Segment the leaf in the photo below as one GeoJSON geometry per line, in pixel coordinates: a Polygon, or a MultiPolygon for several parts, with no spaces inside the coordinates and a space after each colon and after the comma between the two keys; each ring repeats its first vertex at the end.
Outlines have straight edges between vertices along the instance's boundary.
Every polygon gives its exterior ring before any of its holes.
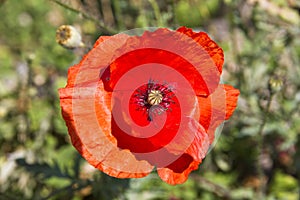
{"type": "Polygon", "coordinates": [[[17,159],[16,162],[19,166],[23,167],[30,173],[31,173],[36,176],[40,175],[43,178],[41,179],[46,179],[55,176],[55,177],[66,178],[72,178],[70,175],[64,172],[59,168],[58,163],[55,162],[53,167],[45,163],[41,164],[39,163],[35,163],[31,164],[27,163],[25,159],[21,158],[23,159],[17,159]]]}

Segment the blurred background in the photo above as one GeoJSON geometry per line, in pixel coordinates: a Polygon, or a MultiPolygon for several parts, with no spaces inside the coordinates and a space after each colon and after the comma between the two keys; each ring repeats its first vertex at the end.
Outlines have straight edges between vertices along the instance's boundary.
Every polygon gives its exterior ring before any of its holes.
{"type": "Polygon", "coordinates": [[[294,0],[93,0],[0,0],[0,7],[0,200],[34,199],[66,199],[83,200],[102,199],[188,200],[241,199],[295,200],[299,199],[300,169],[300,37],[300,0],[294,0]],[[216,145],[207,156],[197,171],[193,172],[186,183],[176,186],[167,185],[160,180],[155,172],[145,178],[139,179],[124,180],[112,178],[90,166],[77,152],[70,142],[66,127],[60,113],[58,89],[65,86],[68,68],[79,61],[84,54],[90,49],[97,38],[102,35],[110,35],[130,29],[141,27],[163,27],[176,28],[182,25],[205,31],[222,47],[225,53],[225,62],[223,76],[224,82],[233,85],[241,91],[238,107],[231,119],[225,123],[222,133],[216,145]],[[85,46],[70,50],[63,47],[56,43],[56,29],[63,24],[73,25],[80,32],[85,46]]]}

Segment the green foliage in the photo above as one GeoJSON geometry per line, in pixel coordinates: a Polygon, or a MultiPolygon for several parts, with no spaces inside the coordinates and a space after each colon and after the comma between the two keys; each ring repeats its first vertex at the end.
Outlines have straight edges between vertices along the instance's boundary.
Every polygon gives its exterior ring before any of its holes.
{"type": "Polygon", "coordinates": [[[183,25],[193,27],[202,26],[200,25],[205,25],[207,21],[211,16],[215,15],[217,10],[218,10],[219,0],[214,0],[208,1],[202,0],[198,1],[192,0],[183,0],[179,1],[176,7],[175,14],[177,20],[180,25],[183,25]]]}
{"type": "Polygon", "coordinates": [[[274,194],[275,197],[279,199],[288,199],[286,200],[293,199],[297,199],[298,195],[298,189],[299,191],[297,180],[293,177],[290,175],[282,173],[279,171],[278,170],[275,174],[275,175],[271,184],[270,190],[272,194],[274,194]]]}
{"type": "Polygon", "coordinates": [[[111,0],[111,7],[104,9],[97,4],[103,1],[59,0],[0,1],[0,191],[0,199],[147,199],[157,200],[180,199],[199,199],[203,200],[226,199],[299,199],[300,167],[300,91],[300,26],[299,3],[295,0],[254,1],[242,0],[161,0],[141,1],[111,0]],[[71,144],[66,127],[60,112],[58,89],[65,86],[68,67],[79,61],[92,45],[99,35],[107,35],[138,27],[163,26],[176,28],[180,25],[191,27],[197,30],[206,30],[224,50],[225,60],[223,71],[223,79],[241,90],[238,108],[233,116],[224,126],[220,138],[210,153],[186,183],[176,186],[171,186],[164,183],[154,173],[147,177],[139,179],[116,179],[108,176],[93,168],[83,160],[71,144]],[[64,49],[55,42],[56,29],[63,24],[71,24],[80,29],[86,47],[73,50],[64,49]],[[108,13],[112,13],[113,20],[107,21],[108,13]]]}

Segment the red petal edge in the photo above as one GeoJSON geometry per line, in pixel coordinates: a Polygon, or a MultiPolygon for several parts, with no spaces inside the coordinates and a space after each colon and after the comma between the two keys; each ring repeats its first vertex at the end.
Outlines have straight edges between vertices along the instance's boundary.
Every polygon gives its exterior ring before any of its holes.
{"type": "Polygon", "coordinates": [[[200,118],[199,122],[205,129],[209,133],[210,142],[212,143],[214,139],[214,134],[216,129],[221,123],[230,118],[236,108],[239,94],[239,90],[236,89],[230,85],[220,84],[214,93],[207,98],[203,97],[198,97],[198,101],[200,109],[200,118]]]}
{"type": "Polygon", "coordinates": [[[215,63],[221,75],[222,71],[222,67],[224,62],[224,54],[222,48],[221,48],[204,32],[193,32],[193,30],[189,28],[183,27],[179,27],[181,28],[177,29],[177,32],[180,32],[192,38],[202,46],[208,53],[215,63]]]}

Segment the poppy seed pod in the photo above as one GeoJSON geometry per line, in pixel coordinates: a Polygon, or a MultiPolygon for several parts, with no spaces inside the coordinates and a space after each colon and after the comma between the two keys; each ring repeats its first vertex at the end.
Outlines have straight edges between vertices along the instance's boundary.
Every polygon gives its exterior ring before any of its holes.
{"type": "Polygon", "coordinates": [[[82,43],[82,38],[80,34],[76,28],[70,25],[61,25],[56,31],[56,42],[66,48],[71,49],[72,49],[85,46],[84,45],[83,41],[82,43]]]}

